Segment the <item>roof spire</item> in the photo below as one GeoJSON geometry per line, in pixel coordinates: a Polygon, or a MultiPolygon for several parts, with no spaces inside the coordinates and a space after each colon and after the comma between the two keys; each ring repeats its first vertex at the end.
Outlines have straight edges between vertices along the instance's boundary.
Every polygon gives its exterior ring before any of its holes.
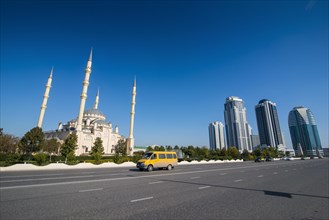
{"type": "Polygon", "coordinates": [[[52,78],[54,66],[53,68],[53,65],[50,73],[50,76],[48,77],[52,78]]]}
{"type": "Polygon", "coordinates": [[[91,47],[90,55],[88,61],[92,61],[92,55],[93,47],[91,47]]]}
{"type": "Polygon", "coordinates": [[[99,97],[99,87],[98,89],[95,101],[94,108],[94,109],[98,109],[99,97]]]}

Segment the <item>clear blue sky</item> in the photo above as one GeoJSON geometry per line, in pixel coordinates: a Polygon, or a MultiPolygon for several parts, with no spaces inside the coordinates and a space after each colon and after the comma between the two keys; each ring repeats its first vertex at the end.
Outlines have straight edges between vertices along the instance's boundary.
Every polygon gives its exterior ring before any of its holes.
{"type": "Polygon", "coordinates": [[[56,129],[59,122],[66,122],[77,117],[86,61],[93,46],[93,64],[86,109],[93,107],[97,88],[101,88],[99,108],[114,125],[118,125],[121,134],[128,136],[132,85],[135,74],[137,78],[136,116],[135,114],[135,145],[180,145],[209,146],[208,133],[208,123],[215,121],[224,122],[224,103],[227,96],[238,96],[244,100],[247,111],[247,117],[254,133],[258,135],[254,106],[262,99],[269,99],[277,104],[280,123],[287,145],[292,146],[288,125],[288,112],[297,106],[303,106],[311,109],[315,117],[323,147],[328,147],[328,1],[224,1],[114,1],[86,0],[82,1],[64,0],[1,0],[1,125],[5,133],[21,136],[37,124],[42,99],[50,69],[54,66],[53,82],[43,124],[44,131],[56,129]]]}

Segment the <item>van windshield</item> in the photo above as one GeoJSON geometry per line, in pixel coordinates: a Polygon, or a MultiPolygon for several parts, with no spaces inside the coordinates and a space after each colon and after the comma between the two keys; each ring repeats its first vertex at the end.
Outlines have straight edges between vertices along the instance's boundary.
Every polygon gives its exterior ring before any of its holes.
{"type": "Polygon", "coordinates": [[[151,152],[149,153],[145,153],[142,158],[145,159],[149,159],[152,155],[154,153],[151,152]]]}

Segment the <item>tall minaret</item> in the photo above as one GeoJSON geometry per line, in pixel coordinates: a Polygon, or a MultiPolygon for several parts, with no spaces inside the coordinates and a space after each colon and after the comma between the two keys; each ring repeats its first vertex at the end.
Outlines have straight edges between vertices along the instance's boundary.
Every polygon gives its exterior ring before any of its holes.
{"type": "Polygon", "coordinates": [[[91,48],[89,59],[88,59],[85,71],[85,78],[83,82],[83,90],[82,90],[80,106],[78,118],[77,125],[77,131],[81,131],[82,127],[82,122],[85,105],[85,104],[87,97],[87,93],[89,82],[89,78],[91,73],[92,59],[92,50],[91,48]]]}
{"type": "Polygon", "coordinates": [[[99,97],[99,89],[98,89],[95,101],[94,105],[94,109],[98,109],[99,97]]]}
{"type": "Polygon", "coordinates": [[[52,67],[46,86],[45,92],[43,97],[43,101],[41,107],[39,118],[37,126],[40,128],[42,128],[42,124],[44,116],[48,98],[49,98],[49,94],[51,86],[52,81],[53,67],[52,67]]]}
{"type": "Polygon", "coordinates": [[[134,140],[133,133],[134,123],[135,107],[136,101],[135,103],[136,95],[136,77],[134,80],[132,92],[131,112],[130,115],[130,129],[129,136],[127,142],[127,155],[130,155],[132,150],[133,150],[134,146],[134,140]]]}

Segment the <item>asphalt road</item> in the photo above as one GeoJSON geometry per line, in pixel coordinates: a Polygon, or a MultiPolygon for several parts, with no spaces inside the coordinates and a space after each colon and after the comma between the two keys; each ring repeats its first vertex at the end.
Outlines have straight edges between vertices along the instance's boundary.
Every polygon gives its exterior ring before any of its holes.
{"type": "Polygon", "coordinates": [[[260,163],[249,162],[220,164],[176,166],[173,171],[159,170],[151,172],[141,172],[133,167],[129,168],[94,169],[46,171],[1,172],[0,183],[1,202],[0,207],[0,219],[163,219],[329,219],[329,183],[328,178],[329,172],[329,160],[327,159],[264,162],[260,163]]]}

